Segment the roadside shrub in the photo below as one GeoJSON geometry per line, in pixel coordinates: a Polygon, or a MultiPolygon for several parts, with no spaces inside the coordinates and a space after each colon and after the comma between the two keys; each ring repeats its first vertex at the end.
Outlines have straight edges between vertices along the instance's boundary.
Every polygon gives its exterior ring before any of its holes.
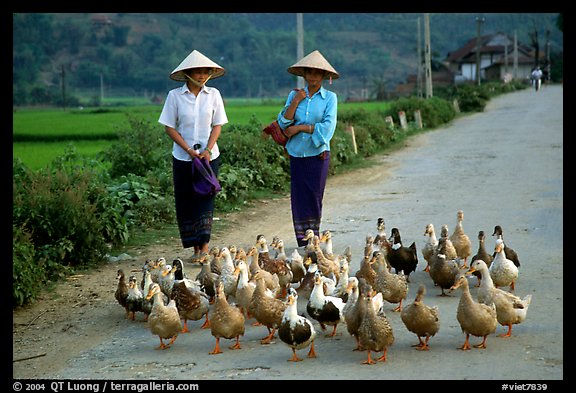
{"type": "Polygon", "coordinates": [[[12,267],[13,271],[12,284],[12,298],[15,306],[20,306],[29,303],[36,298],[46,280],[46,273],[42,265],[41,261],[37,261],[35,249],[30,233],[20,226],[13,225],[13,248],[12,267]]]}
{"type": "Polygon", "coordinates": [[[231,124],[227,130],[226,135],[219,140],[219,146],[222,156],[222,164],[227,164],[236,168],[250,169],[250,189],[256,190],[267,189],[274,191],[285,191],[289,182],[289,159],[283,148],[272,141],[261,137],[263,125],[257,122],[252,122],[248,125],[231,124]]]}
{"type": "Polygon", "coordinates": [[[175,216],[174,203],[172,189],[166,190],[165,195],[160,188],[151,184],[143,177],[131,174],[121,176],[121,177],[107,187],[108,200],[112,201],[115,220],[120,220],[129,227],[139,227],[156,226],[160,223],[172,222],[175,216]]]}
{"type": "Polygon", "coordinates": [[[156,123],[137,118],[133,116],[128,116],[129,127],[118,131],[118,140],[107,149],[100,154],[99,158],[110,163],[109,175],[113,178],[117,178],[124,175],[133,174],[139,176],[145,176],[149,170],[159,167],[169,169],[172,142],[170,139],[156,123]]]}
{"type": "Polygon", "coordinates": [[[457,86],[455,90],[460,109],[463,112],[482,112],[484,109],[489,99],[486,91],[475,87],[470,85],[461,85],[457,86]]]}
{"type": "Polygon", "coordinates": [[[404,97],[392,102],[388,111],[388,114],[393,117],[396,124],[400,123],[398,114],[401,110],[405,112],[407,122],[414,122],[415,118],[414,114],[416,110],[420,110],[423,126],[425,128],[435,128],[454,119],[456,114],[451,103],[439,97],[432,97],[427,99],[415,97],[404,97]]]}
{"type": "Polygon", "coordinates": [[[255,180],[257,176],[253,169],[238,167],[226,162],[221,165],[218,178],[222,188],[221,192],[217,194],[215,203],[217,210],[224,211],[229,211],[236,210],[250,199],[250,194],[255,192],[259,188],[254,186],[255,180]]]}
{"type": "Polygon", "coordinates": [[[102,235],[102,227],[97,214],[96,206],[90,202],[91,174],[87,172],[77,171],[70,173],[58,170],[53,172],[45,171],[39,171],[29,178],[29,182],[19,183],[18,178],[14,178],[13,195],[14,211],[13,224],[22,226],[30,234],[38,252],[42,254],[49,260],[67,266],[90,265],[100,261],[106,252],[106,244],[102,235]]]}
{"type": "Polygon", "coordinates": [[[357,156],[354,152],[352,146],[352,139],[351,134],[343,131],[341,126],[339,124],[331,141],[331,157],[329,167],[329,173],[332,174],[336,173],[337,168],[350,164],[355,160],[357,156]]]}

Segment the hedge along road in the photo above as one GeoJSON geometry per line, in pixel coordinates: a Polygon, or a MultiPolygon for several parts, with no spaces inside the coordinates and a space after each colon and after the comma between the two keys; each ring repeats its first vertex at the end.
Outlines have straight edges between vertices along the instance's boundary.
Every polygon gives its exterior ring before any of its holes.
{"type": "MultiPolygon", "coordinates": [[[[106,338],[70,359],[58,371],[46,374],[45,378],[224,380],[232,379],[265,380],[269,379],[306,380],[501,380],[512,383],[523,380],[544,381],[563,380],[563,86],[546,86],[539,92],[529,89],[500,96],[491,100],[484,112],[463,117],[444,128],[421,134],[410,139],[402,150],[375,158],[376,166],[329,179],[324,202],[323,229],[331,229],[335,253],[342,253],[347,245],[352,246],[353,261],[350,270],[354,274],[359,268],[366,235],[376,233],[376,218],[384,217],[388,235],[393,227],[399,228],[405,246],[416,241],[420,265],[412,275],[406,304],[412,302],[419,284],[426,285],[425,303],[439,306],[441,329],[430,341],[430,351],[417,351],[411,346],[418,342],[415,335],[407,331],[393,305],[388,303],[385,307],[394,331],[395,341],[388,351],[387,362],[369,366],[361,364],[366,358],[366,352],[352,351],[356,343],[341,323],[334,338],[325,337],[317,323],[316,359],[306,358],[307,349],[298,351],[302,363],[286,362],[292,351],[277,338],[269,345],[261,345],[259,340],[267,334],[266,328],[247,322],[241,350],[229,350],[232,340],[222,340],[223,355],[208,355],[216,343],[209,330],[199,328],[202,321],[188,322],[191,333],[181,334],[169,350],[156,350],[158,338],[151,335],[144,322],[123,321],[120,329],[101,332],[106,338]],[[486,246],[490,253],[496,243],[492,233],[495,225],[502,225],[506,242],[519,253],[521,263],[516,295],[533,294],[526,322],[514,326],[511,338],[496,337],[507,329],[499,325],[495,334],[489,336],[486,349],[459,350],[465,339],[455,316],[461,290],[439,298],[440,291],[424,271],[425,263],[420,252],[425,240],[424,229],[428,223],[434,223],[438,237],[441,224],[447,224],[452,233],[459,208],[464,211],[463,228],[471,239],[474,254],[478,248],[477,236],[479,229],[487,233],[486,246]]],[[[252,245],[258,233],[284,238],[289,252],[295,247],[288,199],[271,202],[212,241],[216,245],[227,245],[232,241],[244,247],[252,245]]],[[[110,318],[123,319],[123,310],[111,301],[110,318]]],[[[305,313],[305,299],[299,299],[299,313],[305,313]]],[[[470,287],[474,296],[476,279],[472,277],[470,287]]],[[[188,267],[189,275],[196,276],[197,268],[188,267]]],[[[472,345],[480,342],[479,338],[471,337],[472,345]]],[[[109,297],[113,299],[113,280],[109,297]]]]}

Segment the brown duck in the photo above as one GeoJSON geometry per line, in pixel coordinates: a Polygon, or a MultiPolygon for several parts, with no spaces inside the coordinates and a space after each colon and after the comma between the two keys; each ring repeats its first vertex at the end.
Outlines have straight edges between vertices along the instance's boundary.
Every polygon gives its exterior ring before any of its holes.
{"type": "Polygon", "coordinates": [[[440,329],[439,311],[437,306],[431,307],[425,304],[423,300],[426,291],[424,285],[420,283],[414,302],[404,307],[401,313],[401,318],[404,324],[409,331],[417,335],[419,343],[414,345],[418,350],[429,350],[428,342],[440,329]],[[423,342],[422,337],[426,337],[423,342]]]}
{"type": "Polygon", "coordinates": [[[218,354],[222,353],[219,343],[221,338],[230,339],[235,339],[235,344],[228,348],[233,349],[241,349],[240,338],[245,332],[245,319],[243,314],[239,308],[228,303],[226,295],[224,291],[224,285],[220,280],[217,284],[214,306],[211,312],[210,324],[211,334],[215,337],[216,341],[214,349],[208,354],[218,354]]]}
{"type": "Polygon", "coordinates": [[[252,296],[249,308],[249,312],[253,315],[257,322],[267,327],[269,334],[261,340],[261,344],[269,344],[273,339],[277,329],[280,326],[286,305],[283,301],[267,294],[267,290],[263,275],[264,270],[261,270],[256,272],[253,277],[256,281],[256,287],[252,296]]]}

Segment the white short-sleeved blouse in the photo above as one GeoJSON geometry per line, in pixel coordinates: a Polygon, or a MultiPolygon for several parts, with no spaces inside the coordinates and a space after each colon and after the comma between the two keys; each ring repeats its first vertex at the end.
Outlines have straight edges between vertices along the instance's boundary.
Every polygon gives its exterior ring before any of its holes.
{"type": "MultiPolygon", "coordinates": [[[[206,147],[212,128],[217,125],[223,125],[229,122],[225,110],[223,100],[219,91],[215,88],[203,86],[197,97],[190,92],[186,84],[182,86],[169,91],[160,116],[158,122],[164,125],[176,129],[191,148],[196,144],[201,144],[199,151],[203,151],[206,147]]],[[[191,158],[188,153],[177,144],[173,143],[172,155],[179,160],[190,161],[191,158]]],[[[216,159],[220,154],[217,142],[212,149],[211,160],[216,159]]]]}

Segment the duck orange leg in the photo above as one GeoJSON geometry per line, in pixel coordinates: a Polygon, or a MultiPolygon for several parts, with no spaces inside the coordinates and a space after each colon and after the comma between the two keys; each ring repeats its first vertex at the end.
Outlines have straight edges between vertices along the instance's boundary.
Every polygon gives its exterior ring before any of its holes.
{"type": "Polygon", "coordinates": [[[458,349],[465,350],[470,350],[471,348],[469,341],[469,334],[466,334],[466,336],[465,343],[458,349]]]}
{"type": "MultiPolygon", "coordinates": [[[[430,349],[428,342],[430,338],[430,336],[426,336],[425,342],[421,343],[423,344],[416,347],[418,348],[415,349],[422,350],[426,350],[426,351],[430,349]]],[[[419,336],[420,341],[422,342],[422,341],[419,336]]]]}
{"type": "Polygon", "coordinates": [[[510,323],[509,325],[508,323],[508,329],[507,333],[497,335],[500,337],[510,337],[512,332],[512,326],[514,326],[510,323]]]}
{"type": "Polygon", "coordinates": [[[286,361],[298,362],[303,360],[297,356],[295,348],[292,348],[293,356],[289,359],[286,361]]]}
{"type": "Polygon", "coordinates": [[[418,336],[419,343],[417,344],[413,344],[412,346],[416,348],[414,349],[422,350],[422,348],[426,346],[426,343],[423,341],[422,340],[420,336],[418,336]]]}
{"type": "Polygon", "coordinates": [[[382,356],[377,359],[376,361],[385,362],[386,360],[387,352],[387,348],[384,348],[382,356]]]}
{"type": "Polygon", "coordinates": [[[216,341],[215,346],[213,350],[214,351],[209,352],[210,355],[217,354],[221,354],[222,352],[219,345],[219,337],[216,337],[216,341]]]}
{"type": "Polygon", "coordinates": [[[336,323],[333,328],[333,331],[329,334],[326,335],[326,337],[334,337],[336,333],[337,325],[336,323]]]}
{"type": "Polygon", "coordinates": [[[229,348],[233,350],[240,349],[241,349],[241,346],[239,340],[240,336],[238,334],[236,337],[236,341],[234,345],[230,346],[229,348]]]}
{"type": "Polygon", "coordinates": [[[162,337],[159,336],[160,341],[160,345],[154,349],[165,349],[169,347],[163,342],[163,341],[162,337]]]}
{"type": "Polygon", "coordinates": [[[402,310],[402,300],[404,299],[401,299],[398,306],[392,310],[395,312],[401,312],[402,310]]]}
{"type": "Polygon", "coordinates": [[[167,346],[171,346],[173,344],[177,337],[177,335],[174,335],[171,339],[167,345],[167,346]]]}
{"type": "Polygon", "coordinates": [[[177,335],[176,335],[171,338],[171,340],[166,344],[164,343],[162,337],[159,336],[160,342],[160,346],[155,349],[166,349],[170,347],[176,339],[177,337],[177,335]]]}
{"type": "Polygon", "coordinates": [[[375,361],[371,358],[371,352],[370,350],[366,351],[368,352],[367,359],[366,361],[362,362],[362,364],[374,364],[377,362],[375,361]]]}
{"type": "Polygon", "coordinates": [[[269,327],[270,334],[261,340],[261,344],[270,344],[274,337],[276,330],[276,328],[270,329],[269,327]]]}
{"type": "Polygon", "coordinates": [[[205,329],[210,327],[210,324],[209,315],[210,314],[206,313],[205,320],[203,324],[201,325],[201,329],[205,329]]]}
{"type": "Polygon", "coordinates": [[[477,345],[474,345],[475,348],[486,349],[486,344],[487,336],[489,335],[485,335],[484,337],[483,335],[483,339],[481,343],[477,345]]]}
{"type": "Polygon", "coordinates": [[[315,348],[313,340],[311,343],[310,349],[307,356],[310,358],[316,358],[317,356],[315,352],[315,348]]]}
{"type": "Polygon", "coordinates": [[[187,321],[185,318],[183,321],[183,327],[181,332],[184,333],[188,333],[189,331],[187,325],[187,321]]]}

